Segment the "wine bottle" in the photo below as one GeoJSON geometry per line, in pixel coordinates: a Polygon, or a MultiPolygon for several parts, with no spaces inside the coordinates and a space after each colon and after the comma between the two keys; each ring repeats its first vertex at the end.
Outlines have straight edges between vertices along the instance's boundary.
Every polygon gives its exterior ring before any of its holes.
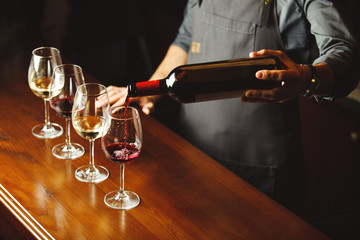
{"type": "Polygon", "coordinates": [[[141,82],[134,83],[127,86],[128,90],[128,97],[132,97],[156,95],[162,95],[167,94],[180,103],[187,103],[221,99],[239,97],[243,96],[246,90],[251,89],[270,89],[282,86],[280,81],[261,80],[255,77],[255,73],[259,70],[266,69],[270,70],[279,69],[279,61],[276,56],[263,56],[252,58],[246,58],[231,60],[184,65],[177,67],[164,79],[141,82]]]}

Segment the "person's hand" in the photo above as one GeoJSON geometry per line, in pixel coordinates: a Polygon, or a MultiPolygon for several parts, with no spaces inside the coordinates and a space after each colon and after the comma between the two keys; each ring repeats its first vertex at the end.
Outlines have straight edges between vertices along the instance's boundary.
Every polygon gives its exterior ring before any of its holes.
{"type": "MultiPolygon", "coordinates": [[[[124,105],[127,97],[127,89],[128,88],[124,87],[109,86],[107,89],[110,104],[113,106],[119,106],[124,105]]],[[[133,103],[137,103],[141,108],[144,113],[148,115],[150,113],[154,106],[154,101],[157,100],[153,97],[137,97],[135,98],[130,98],[130,102],[133,103]]],[[[101,105],[105,104],[106,99],[104,98],[99,98],[97,104],[101,105]]]]}
{"type": "Polygon", "coordinates": [[[137,103],[141,108],[143,112],[147,115],[149,115],[153,109],[154,108],[154,104],[157,98],[158,97],[152,96],[148,96],[150,97],[139,97],[132,100],[138,101],[137,102],[137,103]]]}
{"type": "Polygon", "coordinates": [[[266,90],[257,90],[255,89],[247,90],[241,100],[245,102],[255,102],[264,103],[283,102],[295,98],[299,94],[304,92],[308,83],[308,80],[311,79],[311,74],[310,69],[306,66],[297,64],[289,58],[286,54],[281,51],[269,50],[261,50],[257,52],[251,52],[250,57],[262,56],[267,55],[276,55],[281,63],[281,66],[279,70],[260,70],[255,73],[257,78],[265,81],[268,80],[278,81],[282,83],[282,86],[277,88],[266,90]]]}

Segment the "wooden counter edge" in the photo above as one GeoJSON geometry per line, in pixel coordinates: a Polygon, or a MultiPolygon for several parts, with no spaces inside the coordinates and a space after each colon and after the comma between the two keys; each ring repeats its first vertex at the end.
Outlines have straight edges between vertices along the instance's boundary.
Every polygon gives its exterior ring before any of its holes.
{"type": "MultiPolygon", "coordinates": [[[[36,239],[56,239],[48,233],[43,226],[40,225],[22,205],[5,189],[1,183],[0,185],[0,201],[15,218],[22,225],[24,229],[16,229],[23,234],[28,237],[29,234],[22,231],[22,230],[26,230],[36,239]]],[[[20,224],[15,224],[18,225],[20,224]]]]}

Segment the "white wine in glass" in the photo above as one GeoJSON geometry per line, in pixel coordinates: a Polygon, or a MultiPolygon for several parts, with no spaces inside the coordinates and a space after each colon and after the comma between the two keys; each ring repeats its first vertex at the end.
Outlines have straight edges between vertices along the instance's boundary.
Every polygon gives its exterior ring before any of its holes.
{"type": "Polygon", "coordinates": [[[28,71],[28,81],[30,88],[36,96],[40,97],[44,100],[45,110],[45,123],[37,125],[31,130],[33,135],[39,138],[55,138],[59,136],[63,133],[63,128],[59,125],[55,123],[50,123],[49,107],[49,103],[50,91],[54,95],[59,94],[61,90],[61,87],[56,87],[50,88],[51,79],[53,72],[54,68],[62,63],[60,53],[58,49],[51,47],[40,47],[33,50],[31,59],[28,71]]]}
{"type": "Polygon", "coordinates": [[[109,175],[108,170],[104,167],[95,165],[94,160],[94,141],[102,136],[102,132],[108,128],[108,125],[105,120],[107,110],[109,107],[109,101],[106,87],[100,84],[94,83],[87,83],[78,87],[74,100],[72,112],[72,121],[75,131],[82,137],[89,140],[90,146],[89,165],[78,168],[75,172],[75,176],[79,181],[91,183],[98,183],[107,179],[109,175]],[[107,104],[99,106],[98,101],[99,98],[103,99],[107,99],[107,104]]]}

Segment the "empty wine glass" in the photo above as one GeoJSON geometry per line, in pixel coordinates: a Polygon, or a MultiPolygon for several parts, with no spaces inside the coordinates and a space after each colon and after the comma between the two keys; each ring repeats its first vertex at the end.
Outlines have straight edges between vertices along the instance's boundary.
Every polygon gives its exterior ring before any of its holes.
{"type": "Polygon", "coordinates": [[[70,123],[72,114],[72,110],[74,98],[77,88],[81,85],[85,83],[83,73],[81,67],[73,64],[65,64],[55,67],[51,82],[50,89],[61,89],[57,92],[51,91],[50,94],[50,107],[54,110],[56,114],[66,119],[65,137],[65,143],[57,144],[52,150],[53,155],[61,159],[74,159],[79,157],[83,155],[85,151],[83,147],[76,143],[71,143],[70,130],[70,123]]]}
{"type": "Polygon", "coordinates": [[[104,131],[101,140],[102,149],[109,160],[120,164],[120,189],[109,193],[104,197],[104,201],[107,206],[117,209],[129,209],[137,206],[140,202],[139,196],[133,192],[124,190],[124,175],[125,165],[130,163],[139,156],[142,146],[142,130],[140,118],[138,111],[134,108],[129,106],[117,106],[115,107],[111,107],[108,112],[108,121],[109,127],[107,131],[104,131]]]}
{"type": "Polygon", "coordinates": [[[43,99],[44,99],[45,111],[45,123],[37,125],[32,129],[32,134],[39,138],[54,138],[59,136],[64,132],[61,126],[55,123],[50,123],[49,106],[49,98],[50,92],[54,92],[54,95],[62,89],[50,88],[51,78],[53,70],[56,66],[61,64],[60,50],[52,47],[40,47],[33,50],[31,59],[28,71],[28,82],[31,89],[35,95],[43,99]]]}
{"type": "Polygon", "coordinates": [[[94,161],[94,141],[102,136],[102,131],[107,129],[107,125],[105,119],[107,109],[109,108],[109,101],[106,87],[100,84],[94,83],[87,83],[78,87],[75,95],[72,112],[72,121],[75,131],[82,137],[89,140],[90,144],[90,148],[89,165],[78,168],[75,172],[75,176],[79,181],[91,183],[98,183],[103,181],[108,178],[109,174],[108,170],[102,166],[95,166],[94,161]],[[99,106],[98,98],[105,99],[106,104],[99,106]]]}

